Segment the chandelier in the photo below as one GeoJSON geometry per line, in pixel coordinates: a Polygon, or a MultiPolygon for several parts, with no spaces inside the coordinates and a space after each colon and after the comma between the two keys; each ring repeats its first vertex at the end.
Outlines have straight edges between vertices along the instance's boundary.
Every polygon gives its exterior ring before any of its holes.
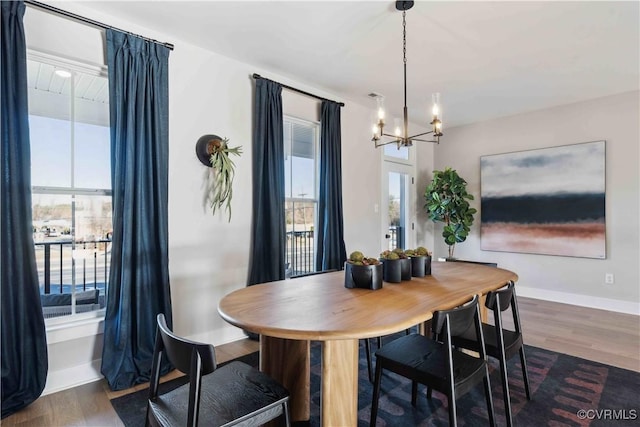
{"type": "Polygon", "coordinates": [[[439,138],[443,135],[442,130],[442,123],[439,117],[440,111],[440,107],[439,92],[432,95],[433,106],[432,109],[432,119],[430,123],[431,129],[430,131],[409,136],[408,127],[407,88],[407,69],[406,46],[406,11],[413,7],[415,1],[396,1],[396,9],[402,11],[403,41],[404,90],[403,124],[401,128],[398,118],[396,120],[394,134],[385,133],[385,120],[384,97],[378,94],[371,94],[377,101],[377,122],[373,127],[373,136],[372,140],[375,144],[376,148],[393,143],[397,143],[398,149],[402,147],[409,147],[413,145],[413,141],[430,142],[439,144],[439,138]],[[432,135],[434,139],[429,140],[418,138],[427,135],[432,135]],[[393,138],[386,142],[382,141],[382,137],[393,138]]]}

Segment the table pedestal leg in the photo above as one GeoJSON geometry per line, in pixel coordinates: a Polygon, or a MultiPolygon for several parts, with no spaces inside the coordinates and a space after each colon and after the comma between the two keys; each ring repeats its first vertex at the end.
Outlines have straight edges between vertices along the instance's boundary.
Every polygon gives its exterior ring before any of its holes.
{"type": "Polygon", "coordinates": [[[358,376],[358,350],[359,340],[332,340],[323,342],[322,353],[321,400],[321,426],[357,426],[358,376]]]}
{"type": "Polygon", "coordinates": [[[310,417],[310,342],[302,340],[291,340],[271,337],[260,335],[260,370],[266,373],[279,382],[290,391],[290,408],[291,422],[300,421],[308,421],[310,417]]]}

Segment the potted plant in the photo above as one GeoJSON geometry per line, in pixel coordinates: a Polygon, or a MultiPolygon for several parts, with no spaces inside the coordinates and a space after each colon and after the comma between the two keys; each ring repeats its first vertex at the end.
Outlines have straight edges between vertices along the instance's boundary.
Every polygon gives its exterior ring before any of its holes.
{"type": "Polygon", "coordinates": [[[397,248],[392,251],[386,250],[379,255],[383,262],[383,277],[384,281],[395,283],[399,283],[403,280],[411,280],[411,261],[402,249],[397,248]]]}
{"type": "Polygon", "coordinates": [[[369,258],[364,256],[361,251],[355,251],[350,254],[349,258],[345,263],[345,288],[365,288],[374,290],[382,288],[382,264],[375,258],[369,258]]]}
{"type": "Polygon", "coordinates": [[[405,251],[405,252],[411,261],[411,271],[413,277],[423,277],[431,274],[431,253],[424,247],[421,246],[415,249],[409,249],[405,251]]]}
{"type": "Polygon", "coordinates": [[[444,226],[442,235],[445,242],[449,247],[449,258],[453,259],[455,244],[465,242],[474,219],[474,215],[478,210],[469,206],[469,201],[474,199],[473,195],[469,194],[466,189],[467,183],[456,171],[447,167],[444,171],[434,170],[432,182],[427,187],[425,192],[426,208],[430,220],[437,222],[443,222],[444,226]]]}

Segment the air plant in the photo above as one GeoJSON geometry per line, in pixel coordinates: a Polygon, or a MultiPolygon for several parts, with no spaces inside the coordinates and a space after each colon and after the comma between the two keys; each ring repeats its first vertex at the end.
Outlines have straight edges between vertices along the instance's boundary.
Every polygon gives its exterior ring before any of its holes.
{"type": "Polygon", "coordinates": [[[235,165],[229,156],[232,154],[238,156],[242,154],[242,146],[232,147],[228,147],[228,138],[224,138],[223,140],[217,139],[210,140],[207,146],[207,152],[210,156],[209,160],[212,168],[212,178],[209,182],[208,187],[209,200],[213,215],[219,209],[224,208],[228,213],[228,222],[231,218],[231,203],[233,192],[232,186],[235,173],[235,165]]]}

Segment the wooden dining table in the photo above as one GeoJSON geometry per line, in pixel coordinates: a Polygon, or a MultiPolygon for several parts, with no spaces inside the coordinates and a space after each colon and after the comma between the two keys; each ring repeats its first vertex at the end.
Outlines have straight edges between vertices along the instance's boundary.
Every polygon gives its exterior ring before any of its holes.
{"type": "Polygon", "coordinates": [[[223,297],[218,306],[219,313],[230,324],[260,335],[260,369],[282,383],[291,392],[290,407],[292,421],[304,421],[310,418],[310,341],[320,341],[322,346],[321,377],[321,402],[320,417],[322,426],[357,426],[358,372],[359,339],[381,336],[401,331],[429,320],[436,310],[453,308],[467,301],[475,294],[485,294],[519,278],[516,274],[508,270],[469,263],[433,262],[431,275],[397,283],[384,282],[380,290],[344,288],[344,271],[339,271],[256,285],[237,290],[223,297]]]}

